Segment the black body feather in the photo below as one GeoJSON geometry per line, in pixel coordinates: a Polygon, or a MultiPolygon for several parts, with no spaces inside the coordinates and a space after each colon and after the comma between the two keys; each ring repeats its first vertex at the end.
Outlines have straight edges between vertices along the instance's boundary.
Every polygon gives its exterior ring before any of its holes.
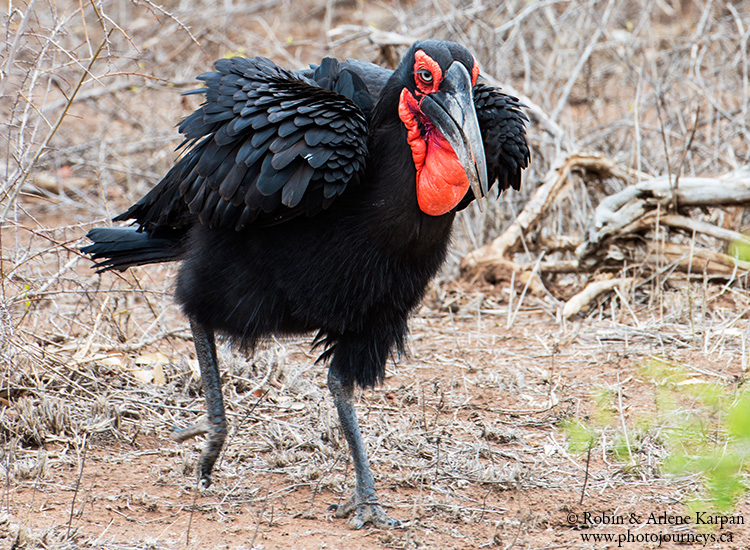
{"type": "MultiPolygon", "coordinates": [[[[387,356],[403,346],[408,315],[422,299],[428,283],[444,262],[455,211],[466,207],[474,197],[471,190],[455,210],[441,216],[426,216],[417,205],[415,185],[416,173],[404,126],[398,116],[398,98],[411,67],[405,62],[394,72],[361,61],[324,60],[319,66],[295,73],[277,67],[266,59],[234,59],[217,61],[214,72],[203,74],[205,103],[178,126],[185,139],[183,156],[156,187],[115,220],[134,220],[135,229],[93,229],[88,236],[96,243],[83,249],[97,259],[100,270],[124,269],[131,265],[182,259],[175,296],[185,312],[193,319],[249,344],[271,334],[318,331],[316,342],[324,347],[322,359],[331,359],[331,367],[344,383],[369,387],[383,380],[387,356]]],[[[480,83],[474,89],[475,104],[485,147],[490,181],[497,180],[498,192],[508,187],[519,188],[521,171],[529,160],[520,102],[480,83]]]]}

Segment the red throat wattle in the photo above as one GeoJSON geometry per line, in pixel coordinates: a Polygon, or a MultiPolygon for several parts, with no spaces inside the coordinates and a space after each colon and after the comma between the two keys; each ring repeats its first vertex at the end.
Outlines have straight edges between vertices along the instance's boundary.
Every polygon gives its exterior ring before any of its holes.
{"type": "Polygon", "coordinates": [[[456,207],[466,193],[470,184],[464,169],[453,149],[439,130],[430,124],[429,120],[422,114],[418,102],[405,87],[401,93],[399,104],[399,116],[407,130],[407,140],[412,152],[412,156],[417,173],[416,180],[417,199],[420,210],[429,215],[436,216],[446,214],[456,207]],[[424,132],[420,127],[420,121],[424,132]]]}

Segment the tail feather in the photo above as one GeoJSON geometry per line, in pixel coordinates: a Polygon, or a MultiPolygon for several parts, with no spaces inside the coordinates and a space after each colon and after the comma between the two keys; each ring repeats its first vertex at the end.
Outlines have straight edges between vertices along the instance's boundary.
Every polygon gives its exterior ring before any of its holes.
{"type": "Polygon", "coordinates": [[[183,252],[180,240],[160,237],[153,237],[145,232],[140,232],[134,228],[112,227],[114,228],[95,228],[89,231],[87,237],[94,243],[81,248],[82,252],[91,256],[94,261],[97,272],[101,272],[113,269],[123,271],[130,267],[140,265],[178,260],[183,252]]]}

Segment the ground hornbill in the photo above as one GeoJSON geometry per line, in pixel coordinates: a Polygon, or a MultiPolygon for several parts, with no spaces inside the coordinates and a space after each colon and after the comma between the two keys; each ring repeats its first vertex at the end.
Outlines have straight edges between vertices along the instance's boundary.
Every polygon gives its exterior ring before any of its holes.
{"type": "Polygon", "coordinates": [[[318,331],[314,344],[323,348],[321,360],[330,360],[328,383],[354,463],[357,483],[350,501],[334,510],[337,517],[353,515],[349,523],[356,528],[369,522],[382,528],[398,525],[380,506],[353,404],[354,385],[368,388],[383,380],[387,357],[403,347],[409,313],[419,304],[428,283],[444,261],[455,214],[496,183],[499,191],[520,186],[521,172],[530,160],[520,102],[479,81],[478,63],[466,48],[450,42],[426,41],[413,44],[394,72],[363,61],[324,59],[320,65],[296,73],[276,66],[267,59],[225,59],[215,62],[215,71],[198,77],[206,86],[188,93],[205,93],[205,102],[178,126],[184,137],[182,158],[150,192],[115,220],[134,220],[135,227],[95,228],[87,235],[94,243],[82,249],[96,260],[99,270],[121,269],[149,263],[181,260],[175,295],[190,321],[205,394],[208,420],[174,434],[179,441],[207,432],[207,442],[199,463],[201,484],[207,485],[227,432],[214,337],[215,330],[249,347],[265,336],[318,331]]]}

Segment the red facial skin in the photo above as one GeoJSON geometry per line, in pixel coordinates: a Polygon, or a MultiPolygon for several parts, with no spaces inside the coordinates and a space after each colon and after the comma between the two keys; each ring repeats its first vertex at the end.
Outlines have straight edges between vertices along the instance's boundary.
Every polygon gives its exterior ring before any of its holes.
{"type": "Polygon", "coordinates": [[[421,50],[418,50],[415,54],[415,63],[414,67],[415,81],[418,90],[423,94],[428,94],[437,91],[442,80],[442,70],[437,62],[421,50]],[[426,82],[421,79],[420,74],[421,69],[429,71],[432,76],[432,82],[426,82]]]}
{"type": "MultiPolygon", "coordinates": [[[[464,169],[451,146],[440,132],[421,111],[420,104],[424,96],[437,91],[443,76],[439,64],[419,49],[415,55],[415,64],[414,69],[416,89],[414,96],[405,87],[401,92],[399,104],[399,116],[407,130],[407,138],[417,173],[416,184],[418,206],[426,215],[439,216],[447,213],[457,206],[466,193],[470,185],[464,169]],[[432,76],[431,81],[422,78],[421,70],[428,70],[432,76]]],[[[472,71],[472,83],[474,84],[479,73],[478,66],[475,61],[472,71]]]]}

